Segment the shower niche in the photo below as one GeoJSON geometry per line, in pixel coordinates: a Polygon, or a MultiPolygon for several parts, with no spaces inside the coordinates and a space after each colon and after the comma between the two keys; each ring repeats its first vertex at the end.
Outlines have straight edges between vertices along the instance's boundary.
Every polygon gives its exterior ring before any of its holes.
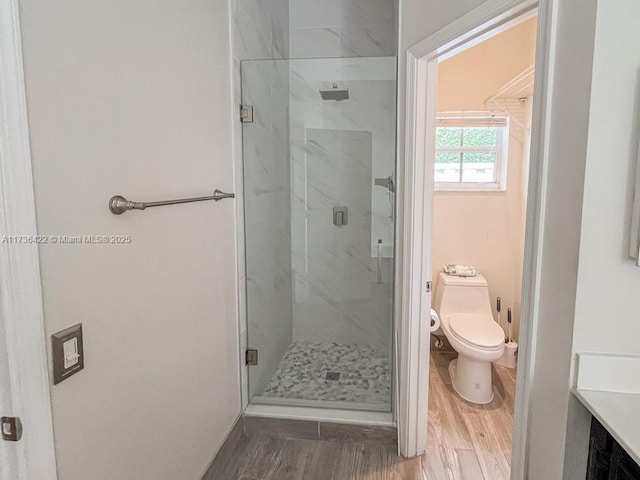
{"type": "Polygon", "coordinates": [[[258,351],[258,364],[248,367],[250,403],[381,411],[390,412],[392,393],[392,321],[394,230],[394,203],[393,180],[395,173],[396,57],[388,57],[242,61],[242,104],[253,107],[253,121],[242,124],[246,270],[247,346],[258,351]]]}

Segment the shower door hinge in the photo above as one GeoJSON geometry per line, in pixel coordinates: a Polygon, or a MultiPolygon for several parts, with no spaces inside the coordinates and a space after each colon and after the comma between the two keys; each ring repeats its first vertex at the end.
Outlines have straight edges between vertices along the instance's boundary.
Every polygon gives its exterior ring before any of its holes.
{"type": "Polygon", "coordinates": [[[426,293],[430,293],[432,288],[432,282],[430,281],[426,283],[426,293]]]}
{"type": "Polygon", "coordinates": [[[258,350],[254,349],[247,349],[245,353],[245,357],[246,365],[258,365],[258,350]]]}
{"type": "Polygon", "coordinates": [[[240,105],[240,118],[241,122],[246,123],[253,123],[253,106],[251,105],[240,105]]]}
{"type": "Polygon", "coordinates": [[[22,436],[22,425],[20,419],[17,417],[10,417],[2,416],[0,420],[1,435],[3,440],[8,441],[16,442],[20,440],[22,436]]]}

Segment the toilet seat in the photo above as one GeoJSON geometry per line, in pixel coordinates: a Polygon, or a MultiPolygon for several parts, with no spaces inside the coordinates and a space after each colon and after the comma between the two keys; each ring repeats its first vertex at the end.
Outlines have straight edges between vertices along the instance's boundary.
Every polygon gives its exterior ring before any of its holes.
{"type": "Polygon", "coordinates": [[[480,314],[454,314],[449,316],[449,326],[451,331],[458,340],[476,347],[486,349],[494,349],[498,347],[503,347],[505,338],[502,328],[495,322],[491,316],[480,314]]]}

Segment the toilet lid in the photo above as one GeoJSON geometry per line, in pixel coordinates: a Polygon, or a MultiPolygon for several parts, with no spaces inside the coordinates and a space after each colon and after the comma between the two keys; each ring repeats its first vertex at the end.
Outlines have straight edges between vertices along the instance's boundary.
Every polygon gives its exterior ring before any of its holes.
{"type": "Polygon", "coordinates": [[[503,330],[490,316],[479,314],[455,314],[450,317],[449,324],[451,331],[461,340],[479,347],[490,348],[496,347],[504,343],[505,337],[503,330]]]}

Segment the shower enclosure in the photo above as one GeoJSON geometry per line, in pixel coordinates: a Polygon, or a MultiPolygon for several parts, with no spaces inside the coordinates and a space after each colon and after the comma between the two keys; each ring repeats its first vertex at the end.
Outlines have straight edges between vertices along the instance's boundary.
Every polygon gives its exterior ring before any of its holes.
{"type": "Polygon", "coordinates": [[[249,396],[252,404],[269,404],[390,411],[392,400],[392,304],[393,292],[396,57],[390,57],[243,61],[241,65],[243,113],[243,163],[247,305],[247,339],[249,351],[249,396]]]}

